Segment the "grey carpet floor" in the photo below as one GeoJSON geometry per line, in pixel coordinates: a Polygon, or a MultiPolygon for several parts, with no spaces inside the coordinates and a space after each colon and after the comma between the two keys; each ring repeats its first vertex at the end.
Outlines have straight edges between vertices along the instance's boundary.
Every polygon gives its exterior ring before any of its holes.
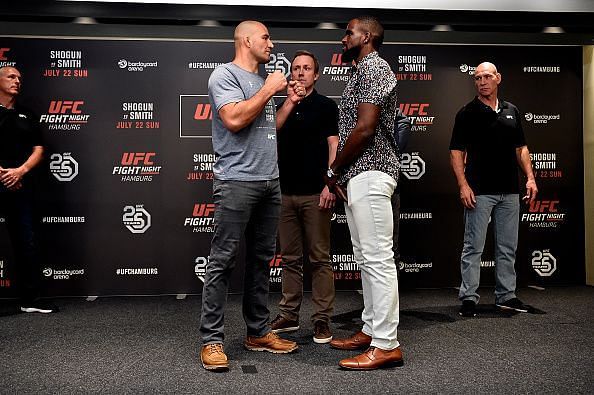
{"type": "MultiPolygon", "coordinates": [[[[338,360],[355,354],[312,343],[311,294],[306,294],[299,331],[285,336],[300,343],[299,351],[288,356],[243,350],[242,343],[245,329],[241,314],[241,295],[231,295],[228,300],[225,347],[231,362],[231,370],[225,373],[214,373],[203,370],[199,362],[199,334],[200,296],[190,296],[183,301],[171,296],[147,297],[106,297],[90,302],[77,298],[57,299],[61,312],[49,315],[33,314],[9,314],[11,308],[4,300],[0,317],[0,393],[107,393],[282,394],[359,393],[376,394],[405,392],[410,393],[594,393],[594,287],[562,287],[543,290],[521,289],[518,294],[524,302],[543,310],[547,314],[505,314],[495,311],[491,289],[480,289],[483,296],[480,313],[476,318],[463,318],[459,316],[455,289],[405,291],[401,293],[401,318],[399,337],[405,357],[405,366],[366,372],[342,371],[337,364],[338,360]]],[[[339,292],[332,326],[335,336],[346,336],[360,328],[361,295],[356,292],[339,292]]],[[[272,294],[270,300],[271,314],[275,316],[280,295],[272,294]]]]}

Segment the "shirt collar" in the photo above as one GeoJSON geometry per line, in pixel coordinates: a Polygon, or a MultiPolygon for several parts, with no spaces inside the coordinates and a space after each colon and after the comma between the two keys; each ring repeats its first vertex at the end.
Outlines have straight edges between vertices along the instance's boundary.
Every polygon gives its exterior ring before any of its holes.
{"type": "Polygon", "coordinates": [[[373,51],[366,55],[357,63],[356,62],[356,67],[358,68],[362,65],[366,63],[371,61],[371,60],[376,58],[380,56],[379,55],[377,51],[373,51]]]}

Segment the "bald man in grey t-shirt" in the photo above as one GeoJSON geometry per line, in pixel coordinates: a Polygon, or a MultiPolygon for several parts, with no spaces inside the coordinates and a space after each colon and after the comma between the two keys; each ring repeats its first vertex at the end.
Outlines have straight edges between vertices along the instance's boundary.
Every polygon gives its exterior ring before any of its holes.
{"type": "MultiPolygon", "coordinates": [[[[212,130],[213,149],[218,158],[214,166],[213,198],[215,205],[215,227],[203,290],[200,334],[202,338],[201,361],[204,368],[213,371],[227,370],[229,365],[224,350],[224,313],[229,281],[243,234],[246,244],[243,307],[243,315],[248,330],[244,346],[247,350],[287,353],[297,350],[297,343],[279,338],[269,327],[268,293],[270,272],[269,265],[276,251],[276,239],[281,200],[276,148],[276,116],[273,95],[287,88],[287,81],[282,73],[274,72],[265,79],[258,75],[258,65],[269,61],[270,50],[273,46],[266,26],[256,21],[243,21],[235,30],[235,57],[233,62],[221,65],[213,71],[208,83],[210,103],[215,110],[213,115],[212,130]]],[[[292,81],[290,89],[302,89],[292,81]]]]}

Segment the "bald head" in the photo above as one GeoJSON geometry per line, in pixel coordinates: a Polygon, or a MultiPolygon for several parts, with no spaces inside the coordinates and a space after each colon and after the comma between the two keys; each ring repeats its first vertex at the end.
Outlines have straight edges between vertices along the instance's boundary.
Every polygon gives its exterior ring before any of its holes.
{"type": "Polygon", "coordinates": [[[236,43],[244,38],[252,36],[263,30],[267,30],[265,26],[261,22],[248,20],[240,23],[236,28],[234,34],[234,39],[236,43]]]}
{"type": "Polygon", "coordinates": [[[489,72],[493,74],[497,74],[497,68],[493,63],[489,62],[483,62],[477,66],[475,70],[475,75],[479,73],[480,72],[485,72],[485,71],[489,72]]]}
{"type": "Polygon", "coordinates": [[[266,64],[269,60],[271,50],[274,46],[270,38],[269,32],[265,25],[259,22],[249,20],[241,22],[236,28],[234,35],[235,49],[236,55],[234,62],[240,65],[244,65],[247,70],[257,69],[257,64],[266,64]]]}
{"type": "Polygon", "coordinates": [[[497,99],[498,87],[501,81],[501,76],[494,64],[490,62],[483,62],[476,67],[474,74],[475,85],[477,89],[478,96],[488,101],[497,99]]]}

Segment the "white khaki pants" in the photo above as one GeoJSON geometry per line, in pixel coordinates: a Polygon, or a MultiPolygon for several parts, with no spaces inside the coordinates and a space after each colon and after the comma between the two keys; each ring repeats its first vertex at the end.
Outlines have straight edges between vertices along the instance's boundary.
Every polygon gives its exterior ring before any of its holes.
{"type": "Polygon", "coordinates": [[[347,191],[348,203],[345,203],[345,210],[349,227],[355,260],[358,264],[361,271],[364,303],[362,318],[364,325],[362,331],[372,337],[371,345],[384,350],[390,350],[400,346],[397,337],[397,329],[399,322],[399,305],[397,272],[393,255],[393,219],[391,203],[391,198],[397,183],[391,176],[379,171],[366,171],[352,178],[347,185],[347,191]]]}

